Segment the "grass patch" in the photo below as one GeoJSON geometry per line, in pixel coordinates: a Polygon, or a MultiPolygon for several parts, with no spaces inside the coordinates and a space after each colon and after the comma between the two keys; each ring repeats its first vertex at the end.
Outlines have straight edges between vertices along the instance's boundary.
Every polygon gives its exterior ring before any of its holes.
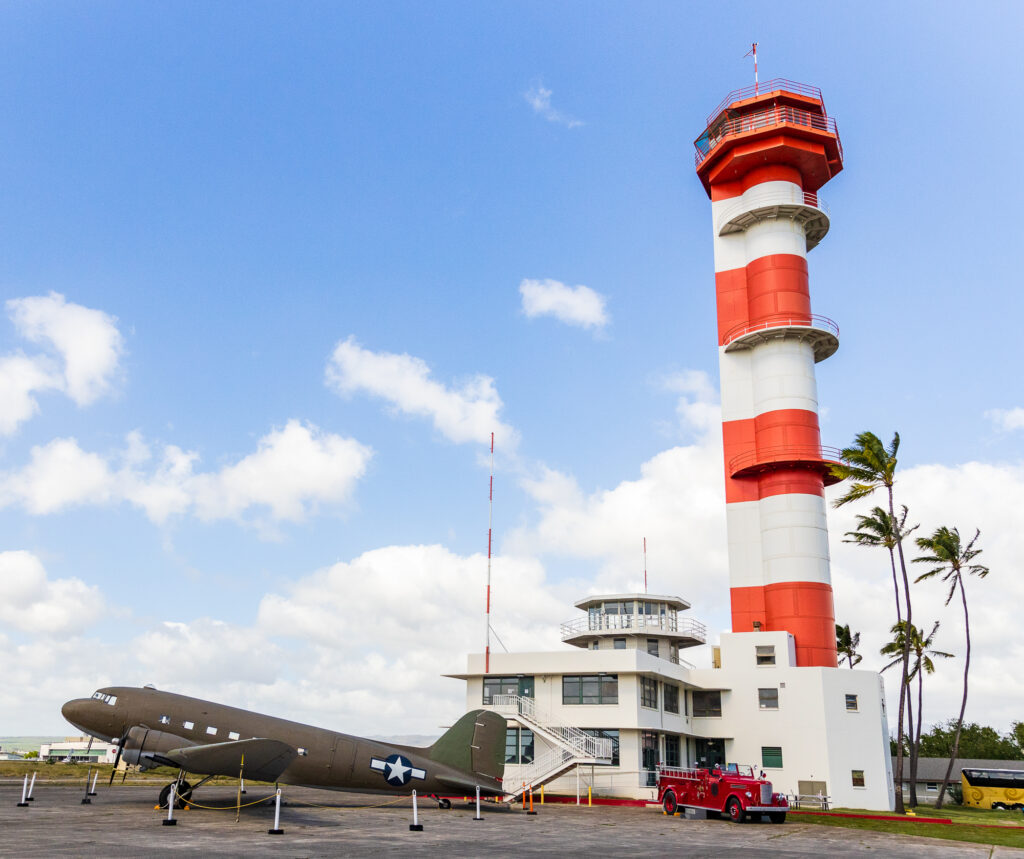
{"type": "Polygon", "coordinates": [[[893,834],[899,834],[990,845],[1024,848],[1024,829],[1021,812],[996,811],[957,806],[945,806],[938,812],[930,806],[919,806],[915,809],[920,817],[940,817],[952,820],[952,824],[938,824],[870,819],[867,815],[878,813],[859,809],[833,809],[837,813],[866,816],[862,819],[855,817],[841,817],[825,814],[793,815],[789,819],[803,823],[849,828],[893,834]]]}

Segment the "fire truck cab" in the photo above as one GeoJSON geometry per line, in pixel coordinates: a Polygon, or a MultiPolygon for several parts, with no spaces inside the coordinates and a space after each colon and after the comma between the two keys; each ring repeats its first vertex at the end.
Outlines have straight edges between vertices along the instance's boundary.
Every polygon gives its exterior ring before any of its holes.
{"type": "Polygon", "coordinates": [[[688,807],[726,815],[731,821],[739,823],[748,818],[760,821],[765,814],[772,823],[784,823],[789,806],[788,801],[783,794],[774,793],[772,783],[756,774],[753,768],[747,765],[727,764],[724,769],[719,767],[688,769],[658,765],[658,798],[667,814],[675,814],[678,809],[688,807]]]}

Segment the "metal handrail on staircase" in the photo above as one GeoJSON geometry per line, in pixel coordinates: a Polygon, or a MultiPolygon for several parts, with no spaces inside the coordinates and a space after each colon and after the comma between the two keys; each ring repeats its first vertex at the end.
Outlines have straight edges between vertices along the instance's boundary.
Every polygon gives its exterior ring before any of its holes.
{"type": "Polygon", "coordinates": [[[509,776],[506,774],[504,790],[513,797],[517,797],[527,788],[536,787],[556,776],[578,762],[578,758],[571,753],[568,749],[557,747],[536,758],[528,764],[518,765],[515,774],[516,783],[508,786],[509,776]]]}
{"type": "Polygon", "coordinates": [[[499,712],[513,711],[514,716],[536,728],[571,752],[575,757],[588,760],[595,759],[599,761],[610,762],[612,755],[612,741],[607,738],[596,737],[586,733],[579,728],[561,723],[546,714],[543,718],[538,716],[535,699],[523,696],[499,694],[491,697],[491,706],[499,712]]]}

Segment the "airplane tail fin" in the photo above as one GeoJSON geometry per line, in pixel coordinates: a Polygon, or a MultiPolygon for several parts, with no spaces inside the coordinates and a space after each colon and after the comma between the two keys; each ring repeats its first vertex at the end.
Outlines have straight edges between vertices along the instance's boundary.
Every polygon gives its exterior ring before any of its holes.
{"type": "Polygon", "coordinates": [[[434,761],[496,780],[500,780],[504,772],[506,717],[487,710],[474,710],[465,714],[429,748],[429,757],[434,761]]]}

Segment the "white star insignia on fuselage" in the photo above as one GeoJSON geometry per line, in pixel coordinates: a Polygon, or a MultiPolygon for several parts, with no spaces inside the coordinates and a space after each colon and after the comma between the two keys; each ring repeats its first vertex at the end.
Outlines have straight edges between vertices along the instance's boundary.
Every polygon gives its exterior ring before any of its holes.
{"type": "Polygon", "coordinates": [[[410,760],[399,754],[394,754],[385,759],[375,757],[371,758],[370,768],[382,773],[389,784],[395,787],[401,787],[405,785],[413,778],[424,780],[427,772],[421,768],[413,767],[410,760]]]}

